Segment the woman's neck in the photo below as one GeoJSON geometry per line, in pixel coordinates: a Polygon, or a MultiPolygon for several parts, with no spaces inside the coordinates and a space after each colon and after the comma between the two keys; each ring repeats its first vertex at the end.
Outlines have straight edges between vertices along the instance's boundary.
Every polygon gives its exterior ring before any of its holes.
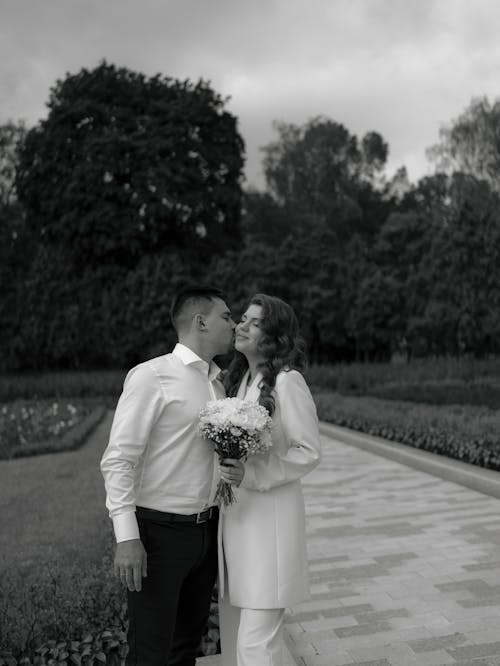
{"type": "Polygon", "coordinates": [[[249,372],[249,377],[248,379],[249,383],[253,380],[259,371],[258,368],[259,365],[262,361],[262,359],[258,359],[250,358],[247,357],[249,372]]]}

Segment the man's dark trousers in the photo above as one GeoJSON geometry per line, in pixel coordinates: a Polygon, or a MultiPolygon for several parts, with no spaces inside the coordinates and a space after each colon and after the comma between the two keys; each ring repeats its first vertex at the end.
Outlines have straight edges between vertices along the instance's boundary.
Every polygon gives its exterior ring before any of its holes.
{"type": "Polygon", "coordinates": [[[143,579],[141,592],[128,592],[129,621],[127,666],[195,666],[201,638],[209,615],[211,597],[217,573],[217,510],[213,509],[214,516],[202,523],[178,521],[176,516],[137,507],[137,517],[141,536],[147,555],[147,577],[143,579]]]}

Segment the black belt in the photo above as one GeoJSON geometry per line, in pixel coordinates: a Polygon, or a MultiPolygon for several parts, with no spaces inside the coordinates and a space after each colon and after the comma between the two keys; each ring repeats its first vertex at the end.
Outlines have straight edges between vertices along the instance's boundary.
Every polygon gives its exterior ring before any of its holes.
{"type": "Polygon", "coordinates": [[[136,511],[137,516],[144,519],[148,519],[166,523],[177,522],[200,524],[218,516],[218,507],[214,506],[207,509],[199,513],[193,514],[181,514],[164,512],[143,507],[137,506],[136,511]]]}

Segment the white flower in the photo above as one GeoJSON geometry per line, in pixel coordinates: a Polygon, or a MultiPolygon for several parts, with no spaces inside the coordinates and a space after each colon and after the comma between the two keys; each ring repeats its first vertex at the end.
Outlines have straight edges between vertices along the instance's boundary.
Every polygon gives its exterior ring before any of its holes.
{"type": "Polygon", "coordinates": [[[272,422],[266,409],[258,404],[236,398],[228,398],[220,400],[208,402],[200,412],[199,431],[204,438],[212,440],[216,445],[216,451],[223,457],[244,457],[248,455],[266,451],[271,446],[270,430],[272,422]]]}
{"type": "MultiPolygon", "coordinates": [[[[236,398],[228,398],[220,400],[208,402],[205,407],[201,410],[198,428],[200,435],[213,443],[216,452],[220,458],[228,458],[245,459],[249,455],[266,452],[270,447],[272,443],[270,432],[272,421],[266,409],[260,405],[236,398]]],[[[215,499],[219,499],[226,506],[236,501],[229,484],[222,479],[218,483],[215,499]]]]}
{"type": "Polygon", "coordinates": [[[233,425],[238,426],[243,428],[247,427],[248,428],[252,427],[251,420],[249,414],[244,412],[240,412],[242,413],[237,413],[233,416],[232,421],[233,425]]]}

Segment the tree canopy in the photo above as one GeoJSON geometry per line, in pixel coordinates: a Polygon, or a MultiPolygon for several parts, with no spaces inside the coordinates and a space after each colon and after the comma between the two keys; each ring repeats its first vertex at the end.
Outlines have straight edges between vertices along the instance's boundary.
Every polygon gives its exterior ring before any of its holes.
{"type": "Polygon", "coordinates": [[[268,190],[281,204],[303,216],[310,222],[313,217],[329,226],[340,241],[346,240],[352,231],[366,231],[375,226],[375,222],[363,207],[362,192],[372,192],[377,179],[387,159],[388,147],[381,135],[375,132],[369,132],[360,140],[349,132],[343,125],[326,118],[314,118],[301,127],[292,124],[276,123],[275,128],[278,134],[277,140],[264,147],[264,169],[268,190]]]}
{"type": "Polygon", "coordinates": [[[439,170],[449,173],[460,171],[487,181],[492,188],[500,193],[500,100],[491,103],[487,97],[473,98],[471,103],[459,117],[440,130],[440,142],[429,149],[428,154],[439,170]]]}
{"type": "Polygon", "coordinates": [[[29,131],[21,153],[17,178],[18,196],[25,209],[29,228],[46,241],[64,247],[77,263],[88,265],[104,262],[134,266],[143,254],[178,247],[211,252],[225,249],[238,243],[244,142],[237,131],[237,119],[224,109],[225,101],[204,81],[193,83],[160,76],[151,77],[103,62],[97,68],[67,75],[52,88],[48,103],[49,115],[29,131]]]}
{"type": "Polygon", "coordinates": [[[102,63],[97,69],[68,76],[51,90],[48,118],[27,132],[14,122],[0,129],[0,178],[4,184],[1,221],[0,340],[3,369],[127,366],[167,350],[175,339],[168,312],[173,291],[186,282],[203,282],[223,288],[236,318],[254,292],[268,292],[286,299],[297,310],[312,362],[388,359],[396,350],[419,356],[434,354],[499,354],[500,344],[500,200],[493,157],[485,137],[492,139],[498,105],[471,106],[460,121],[470,125],[467,142],[461,133],[453,134],[455,162],[412,185],[403,166],[388,180],[384,169],[389,147],[376,131],[359,138],[333,119],[315,118],[301,126],[280,123],[275,140],[264,148],[266,189],[241,191],[242,144],[235,119],[224,110],[224,101],[204,82],[193,84],[160,77],[151,78],[102,63]]]}

